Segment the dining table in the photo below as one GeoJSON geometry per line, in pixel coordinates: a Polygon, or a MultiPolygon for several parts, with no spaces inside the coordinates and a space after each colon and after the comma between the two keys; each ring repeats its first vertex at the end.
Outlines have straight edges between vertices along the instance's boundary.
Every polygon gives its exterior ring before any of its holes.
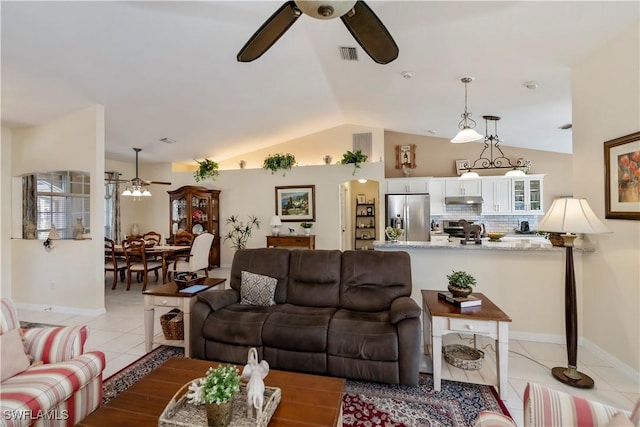
{"type": "MultiPolygon", "coordinates": [[[[188,253],[190,249],[190,246],[182,245],[155,245],[153,246],[145,246],[145,253],[147,257],[152,256],[152,257],[159,256],[161,257],[162,269],[162,275],[163,283],[168,283],[167,274],[168,270],[167,259],[172,255],[188,253]]],[[[116,244],[114,247],[115,254],[124,256],[124,251],[121,244],[116,244]]]]}

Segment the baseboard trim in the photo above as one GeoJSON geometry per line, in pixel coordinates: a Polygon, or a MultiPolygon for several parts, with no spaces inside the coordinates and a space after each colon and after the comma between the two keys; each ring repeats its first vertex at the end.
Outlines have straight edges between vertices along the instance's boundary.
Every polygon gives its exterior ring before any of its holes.
{"type": "Polygon", "coordinates": [[[55,306],[39,304],[21,303],[14,302],[14,305],[19,309],[34,311],[47,311],[57,313],[71,314],[75,315],[90,316],[98,316],[106,313],[106,308],[96,309],[84,309],[72,307],[60,306],[55,306]]]}

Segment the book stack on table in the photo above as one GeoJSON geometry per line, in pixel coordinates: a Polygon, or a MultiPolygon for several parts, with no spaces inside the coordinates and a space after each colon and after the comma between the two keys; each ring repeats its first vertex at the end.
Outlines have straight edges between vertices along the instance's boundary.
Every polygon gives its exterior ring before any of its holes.
{"type": "Polygon", "coordinates": [[[443,300],[456,306],[462,308],[477,306],[481,305],[482,300],[472,295],[465,297],[454,297],[451,292],[441,291],[443,292],[438,292],[438,298],[443,300]]]}

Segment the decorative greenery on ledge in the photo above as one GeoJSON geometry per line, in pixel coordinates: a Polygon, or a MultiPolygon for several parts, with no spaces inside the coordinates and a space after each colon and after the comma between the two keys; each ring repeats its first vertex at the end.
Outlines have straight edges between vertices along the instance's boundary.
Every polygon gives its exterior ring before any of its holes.
{"type": "Polygon", "coordinates": [[[294,155],[289,153],[283,154],[278,153],[276,154],[267,156],[264,160],[263,165],[263,169],[270,170],[272,174],[280,170],[284,170],[283,177],[286,173],[286,171],[290,171],[292,167],[296,165],[296,160],[294,155]]]}
{"type": "Polygon", "coordinates": [[[211,160],[205,158],[203,161],[196,161],[199,166],[198,170],[194,172],[194,178],[196,182],[203,181],[210,178],[213,180],[219,175],[219,164],[211,160]]]}
{"type": "Polygon", "coordinates": [[[355,175],[356,169],[360,168],[360,164],[366,162],[368,158],[368,156],[362,153],[361,150],[358,150],[354,152],[348,151],[343,154],[343,159],[339,162],[342,164],[354,164],[354,169],[352,175],[355,175]]]}

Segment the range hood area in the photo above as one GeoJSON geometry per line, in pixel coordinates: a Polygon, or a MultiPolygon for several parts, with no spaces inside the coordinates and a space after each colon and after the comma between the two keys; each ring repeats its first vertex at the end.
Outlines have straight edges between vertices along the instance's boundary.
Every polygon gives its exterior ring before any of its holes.
{"type": "Polygon", "coordinates": [[[453,197],[445,197],[445,205],[477,205],[483,203],[483,198],[480,196],[457,196],[453,197]]]}

